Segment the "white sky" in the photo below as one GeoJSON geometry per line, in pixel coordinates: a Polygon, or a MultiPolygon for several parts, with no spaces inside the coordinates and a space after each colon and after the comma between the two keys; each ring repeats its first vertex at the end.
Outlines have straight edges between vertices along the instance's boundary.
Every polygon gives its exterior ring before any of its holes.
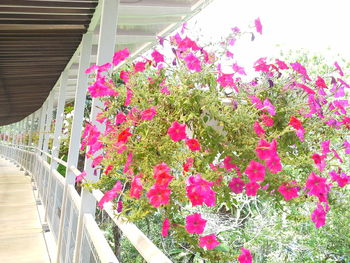
{"type": "Polygon", "coordinates": [[[243,30],[254,24],[254,20],[259,16],[263,27],[263,35],[257,34],[256,40],[252,42],[248,38],[237,43],[237,46],[233,49],[236,59],[247,66],[260,57],[269,56],[278,56],[281,47],[285,50],[302,48],[323,53],[326,57],[339,55],[349,61],[350,57],[350,0],[334,0],[330,1],[322,0],[215,0],[210,5],[190,21],[187,28],[191,29],[196,24],[196,28],[201,28],[201,32],[207,38],[218,39],[220,35],[225,35],[232,27],[237,26],[243,30]]]}

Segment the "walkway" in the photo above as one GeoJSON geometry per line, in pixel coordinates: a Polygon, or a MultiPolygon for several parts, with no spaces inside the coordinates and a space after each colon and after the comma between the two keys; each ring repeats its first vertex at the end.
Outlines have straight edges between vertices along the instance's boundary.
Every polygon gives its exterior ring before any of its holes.
{"type": "Polygon", "coordinates": [[[35,201],[32,190],[31,179],[22,172],[10,162],[0,158],[0,262],[13,263],[48,263],[49,261],[40,223],[39,220],[35,201]]]}

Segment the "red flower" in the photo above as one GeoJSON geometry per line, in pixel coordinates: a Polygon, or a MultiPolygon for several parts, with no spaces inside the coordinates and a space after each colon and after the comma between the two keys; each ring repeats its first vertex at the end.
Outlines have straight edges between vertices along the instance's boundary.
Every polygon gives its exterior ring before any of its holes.
{"type": "Polygon", "coordinates": [[[163,221],[162,228],[162,236],[164,237],[168,236],[168,232],[170,228],[170,222],[168,218],[167,218],[163,221]]]}
{"type": "Polygon", "coordinates": [[[183,168],[185,172],[188,172],[191,167],[193,166],[194,160],[193,158],[187,158],[185,163],[183,164],[183,168]]]}
{"type": "Polygon", "coordinates": [[[165,205],[169,203],[171,191],[169,188],[155,184],[156,185],[153,185],[147,193],[146,195],[149,199],[150,205],[151,203],[154,207],[158,207],[163,204],[165,205]]]}
{"type": "Polygon", "coordinates": [[[242,252],[240,256],[238,257],[238,261],[241,263],[252,263],[252,256],[249,250],[244,248],[241,248],[241,252],[242,252]]]}
{"type": "Polygon", "coordinates": [[[210,234],[212,235],[208,235],[200,237],[199,246],[203,248],[205,247],[210,250],[211,249],[213,249],[219,245],[220,243],[216,238],[215,234],[210,234]]]}
{"type": "Polygon", "coordinates": [[[156,178],[156,180],[155,184],[161,186],[166,187],[168,186],[170,182],[174,177],[170,175],[170,169],[167,165],[167,164],[163,162],[163,163],[154,166],[154,178],[156,178]]]}
{"type": "Polygon", "coordinates": [[[199,213],[195,213],[186,217],[186,223],[185,227],[187,232],[192,234],[194,233],[198,234],[202,234],[204,231],[206,224],[207,220],[203,219],[199,213]]]}
{"type": "Polygon", "coordinates": [[[192,152],[193,151],[200,151],[201,149],[200,145],[197,139],[193,138],[194,139],[190,139],[186,140],[186,144],[192,152]]]}
{"type": "Polygon", "coordinates": [[[129,128],[127,128],[121,132],[118,136],[117,142],[119,143],[120,142],[125,143],[129,140],[127,139],[133,134],[129,132],[129,128]]]}
{"type": "Polygon", "coordinates": [[[260,163],[253,160],[251,160],[245,171],[251,181],[255,182],[256,181],[263,181],[265,176],[265,166],[260,163]]]}
{"type": "Polygon", "coordinates": [[[176,121],[174,121],[171,126],[168,130],[168,134],[172,140],[176,142],[187,138],[186,131],[186,124],[181,124],[176,121]]]}

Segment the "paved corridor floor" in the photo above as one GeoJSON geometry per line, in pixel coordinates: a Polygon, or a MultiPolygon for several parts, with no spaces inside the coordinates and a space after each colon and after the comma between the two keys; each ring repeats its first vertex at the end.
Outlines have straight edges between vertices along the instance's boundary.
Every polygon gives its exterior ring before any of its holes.
{"type": "Polygon", "coordinates": [[[49,259],[40,224],[35,201],[32,190],[31,180],[29,176],[25,176],[14,164],[0,157],[0,263],[48,263],[49,259]]]}

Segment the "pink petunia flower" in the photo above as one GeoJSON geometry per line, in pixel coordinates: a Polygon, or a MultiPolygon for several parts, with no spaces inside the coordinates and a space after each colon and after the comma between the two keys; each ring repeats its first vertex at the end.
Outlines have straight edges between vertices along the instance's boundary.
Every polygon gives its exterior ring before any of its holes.
{"type": "Polygon", "coordinates": [[[156,50],[154,50],[151,54],[152,57],[156,63],[157,64],[161,62],[162,62],[166,61],[164,60],[164,56],[159,52],[156,50]]]}
{"type": "Polygon", "coordinates": [[[176,142],[182,140],[186,139],[187,138],[186,131],[186,124],[181,124],[176,121],[174,121],[171,126],[168,130],[168,134],[172,140],[176,142]]]}
{"type": "Polygon", "coordinates": [[[260,163],[256,161],[252,160],[247,167],[245,171],[245,174],[247,174],[249,179],[253,182],[259,181],[263,181],[265,176],[265,166],[260,163]]]}
{"type": "Polygon", "coordinates": [[[265,135],[265,131],[261,125],[260,125],[259,121],[255,121],[253,125],[254,130],[256,134],[260,137],[263,137],[265,135]]]}
{"type": "Polygon", "coordinates": [[[312,220],[315,224],[316,228],[319,228],[325,225],[326,221],[326,212],[322,205],[319,203],[318,203],[316,208],[311,215],[311,218],[312,220]]]}
{"type": "Polygon", "coordinates": [[[102,210],[104,206],[104,203],[111,201],[116,198],[121,191],[122,189],[122,185],[120,181],[117,181],[116,183],[111,190],[107,191],[103,196],[98,203],[98,205],[100,208],[102,210]]]}
{"type": "Polygon", "coordinates": [[[141,112],[141,119],[144,120],[152,120],[153,118],[157,113],[154,106],[150,107],[149,109],[145,109],[145,110],[141,112]]]}
{"type": "Polygon", "coordinates": [[[204,203],[208,206],[215,206],[216,198],[216,193],[210,188],[212,187],[214,183],[206,180],[202,178],[199,174],[194,175],[196,176],[190,176],[187,181],[186,192],[187,197],[189,198],[192,204],[192,206],[201,205],[204,203]]]}
{"type": "Polygon", "coordinates": [[[186,144],[192,152],[193,151],[200,151],[201,149],[200,145],[197,139],[193,138],[194,139],[188,139],[186,140],[186,144]]]}
{"type": "Polygon", "coordinates": [[[279,185],[278,191],[282,194],[286,201],[287,201],[296,197],[298,197],[298,193],[299,187],[295,186],[292,185],[296,183],[294,182],[290,182],[292,183],[283,183],[280,187],[279,185]]]}
{"type": "Polygon", "coordinates": [[[220,243],[216,238],[215,234],[210,234],[212,235],[208,235],[200,237],[199,246],[203,248],[206,247],[208,250],[213,249],[219,245],[220,243]]]}
{"type": "Polygon", "coordinates": [[[311,158],[313,159],[316,166],[321,172],[323,171],[326,165],[325,158],[326,160],[326,155],[320,155],[316,153],[314,153],[311,158]]]}
{"type": "Polygon", "coordinates": [[[245,184],[243,180],[241,178],[237,177],[233,177],[231,181],[229,182],[229,186],[232,192],[234,192],[236,194],[242,193],[243,191],[244,186],[245,184]]]}
{"type": "Polygon", "coordinates": [[[195,213],[186,217],[186,223],[185,228],[188,233],[192,234],[196,233],[197,234],[202,234],[204,231],[206,224],[207,220],[206,220],[202,218],[200,213],[195,213]]]}
{"type": "Polygon", "coordinates": [[[130,194],[130,196],[135,198],[138,199],[139,199],[141,195],[141,191],[143,190],[142,182],[141,181],[141,177],[139,176],[134,176],[131,183],[130,194]]]}
{"type": "Polygon", "coordinates": [[[261,185],[254,181],[250,181],[252,182],[248,182],[245,186],[246,188],[246,192],[247,196],[256,196],[257,192],[260,187],[260,186],[261,185]]]}
{"type": "Polygon", "coordinates": [[[79,175],[77,176],[75,182],[82,182],[85,177],[87,176],[86,171],[84,171],[79,175]]]}
{"type": "Polygon", "coordinates": [[[261,18],[257,18],[256,20],[255,18],[255,27],[257,32],[261,34],[262,34],[262,25],[260,19],[261,18]]]}
{"type": "Polygon", "coordinates": [[[344,76],[344,74],[341,68],[338,63],[339,62],[335,62],[334,65],[338,71],[340,75],[340,76],[344,76]]]}
{"type": "Polygon", "coordinates": [[[162,233],[161,233],[163,237],[169,236],[168,235],[168,234],[170,227],[170,222],[168,218],[165,218],[164,222],[163,220],[162,229],[162,233]]]}
{"type": "Polygon", "coordinates": [[[252,263],[252,259],[253,259],[250,251],[249,250],[242,247],[241,249],[241,253],[238,258],[238,261],[241,263],[252,263]]]}
{"type": "Polygon", "coordinates": [[[184,59],[188,68],[188,69],[193,70],[197,72],[201,72],[201,70],[202,70],[200,61],[192,52],[188,54],[184,59]]]}
{"type": "Polygon", "coordinates": [[[128,56],[129,58],[130,53],[128,49],[129,48],[125,48],[125,49],[115,52],[115,53],[113,57],[113,63],[116,67],[120,62],[124,61],[128,56]]]}
{"type": "Polygon", "coordinates": [[[153,185],[147,193],[146,195],[149,199],[149,203],[153,205],[154,207],[158,207],[163,204],[165,205],[169,203],[170,199],[171,189],[166,187],[155,184],[156,185],[153,185]]]}

